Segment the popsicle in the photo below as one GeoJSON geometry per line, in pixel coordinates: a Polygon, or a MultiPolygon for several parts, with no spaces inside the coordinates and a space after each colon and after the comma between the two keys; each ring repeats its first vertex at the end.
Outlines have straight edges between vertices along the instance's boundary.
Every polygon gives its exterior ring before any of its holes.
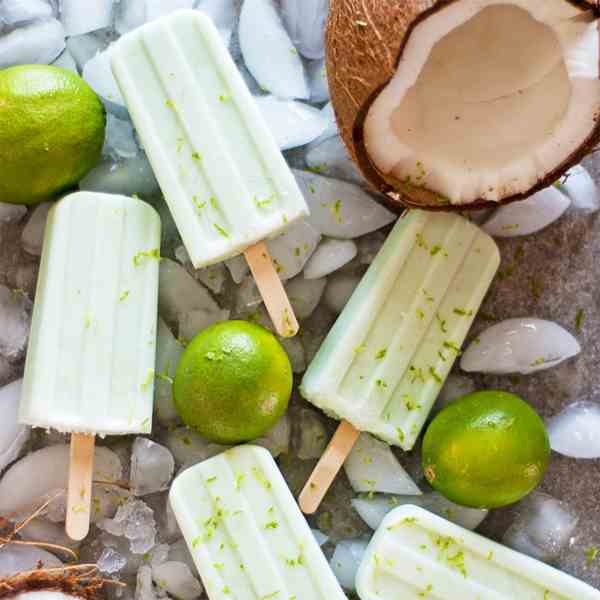
{"type": "Polygon", "coordinates": [[[262,116],[210,18],[198,11],[182,10],[156,20],[126,35],[116,43],[112,56],[112,68],[139,135],[193,264],[197,268],[218,262],[244,252],[270,315],[280,335],[293,336],[298,330],[296,319],[263,240],[281,233],[291,224],[308,214],[308,207],[262,116]]]}
{"type": "Polygon", "coordinates": [[[71,460],[66,529],[71,538],[82,539],[86,535],[89,524],[89,509],[95,435],[145,433],[151,432],[157,318],[160,221],[154,209],[142,201],[122,196],[85,192],[78,192],[63,198],[49,212],[46,228],[24,376],[19,419],[26,424],[71,433],[71,460]]]}
{"type": "Polygon", "coordinates": [[[360,431],[366,431],[407,451],[412,448],[456,358],[499,265],[499,252],[493,240],[469,221],[457,215],[410,210],[401,217],[342,312],[304,375],[300,390],[303,396],[331,416],[343,421],[300,496],[300,505],[305,512],[314,512],[352,447],[360,431]]]}
{"type": "Polygon", "coordinates": [[[236,447],[186,470],[174,481],[170,493],[170,502],[201,577],[210,600],[293,600],[346,600],[340,587],[271,455],[264,448],[248,445],[236,447]]]}
{"type": "Polygon", "coordinates": [[[356,579],[357,590],[361,600],[398,600],[424,598],[446,600],[600,600],[600,592],[580,581],[547,565],[474,533],[418,507],[407,505],[395,509],[386,516],[369,544],[358,571],[356,579]]]}

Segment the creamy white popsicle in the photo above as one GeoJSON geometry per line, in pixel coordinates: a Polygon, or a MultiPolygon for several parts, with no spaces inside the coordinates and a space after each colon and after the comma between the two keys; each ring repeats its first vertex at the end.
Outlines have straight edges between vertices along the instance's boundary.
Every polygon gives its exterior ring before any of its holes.
{"type": "Polygon", "coordinates": [[[71,433],[71,473],[67,519],[67,533],[80,540],[88,531],[94,435],[145,433],[151,432],[152,418],[157,317],[160,220],[154,209],[145,203],[128,197],[79,191],[63,198],[49,212],[46,228],[24,376],[19,418],[22,423],[71,433]]]}
{"type": "Polygon", "coordinates": [[[112,68],[144,147],[193,265],[198,269],[244,252],[280,335],[292,335],[291,330],[298,330],[293,313],[262,241],[283,232],[289,225],[308,214],[308,208],[294,178],[249,91],[211,19],[199,11],[185,10],[176,12],[152,22],[122,37],[112,51],[112,68]],[[285,307],[275,306],[276,302],[285,303],[285,307]]]}
{"type": "Polygon", "coordinates": [[[467,530],[415,506],[406,505],[395,509],[387,515],[371,540],[357,573],[356,586],[361,600],[403,600],[425,598],[433,600],[600,600],[600,592],[578,580],[547,565],[467,530]]]}
{"type": "Polygon", "coordinates": [[[302,396],[329,414],[352,423],[356,429],[372,433],[391,444],[411,450],[436,398],[459,353],[468,331],[498,268],[500,259],[496,244],[490,237],[464,218],[451,214],[412,210],[399,220],[308,368],[301,385],[302,396]]]}
{"type": "Polygon", "coordinates": [[[450,213],[430,213],[411,209],[400,218],[334,325],[305,373],[300,389],[302,395],[329,415],[343,420],[301,494],[299,500],[302,511],[314,513],[357,439],[360,431],[367,431],[391,444],[410,450],[414,445],[432,407],[460,351],[463,342],[498,268],[500,260],[498,249],[492,238],[464,218],[450,213]]]}
{"type": "Polygon", "coordinates": [[[342,600],[346,598],[273,459],[266,449],[250,445],[236,447],[186,470],[173,483],[170,494],[170,502],[199,572],[210,600],[342,600]]]}

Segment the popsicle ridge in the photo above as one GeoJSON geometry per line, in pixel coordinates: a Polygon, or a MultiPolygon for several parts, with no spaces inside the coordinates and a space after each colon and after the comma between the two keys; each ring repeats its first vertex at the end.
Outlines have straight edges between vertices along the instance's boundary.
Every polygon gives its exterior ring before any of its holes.
{"type": "Polygon", "coordinates": [[[357,590],[362,600],[391,600],[422,597],[443,600],[458,598],[462,600],[512,600],[518,598],[524,600],[598,600],[600,594],[585,584],[560,572],[549,566],[478,535],[417,507],[407,505],[396,509],[387,515],[368,547],[357,575],[357,590]]]}
{"type": "Polygon", "coordinates": [[[235,448],[185,471],[174,482],[171,493],[171,502],[211,600],[234,597],[239,600],[257,600],[265,598],[340,599],[345,598],[309,528],[299,511],[292,496],[268,451],[254,446],[243,446],[235,448]]]}
{"type": "Polygon", "coordinates": [[[499,264],[498,250],[492,239],[467,220],[451,214],[428,214],[421,211],[411,211],[399,221],[326,339],[302,381],[301,391],[306,398],[326,411],[407,450],[412,448],[442,385],[460,352],[460,348],[499,264]],[[336,352],[335,369],[327,358],[336,352]]]}
{"type": "Polygon", "coordinates": [[[291,223],[309,212],[295,181],[235,65],[224,48],[219,34],[209,18],[197,11],[183,10],[143,26],[120,39],[113,53],[112,67],[164,194],[194,265],[198,267],[217,262],[237,254],[254,243],[282,232],[291,223]],[[211,60],[193,60],[208,55],[211,60]]]}
{"type": "Polygon", "coordinates": [[[20,415],[21,420],[33,426],[51,428],[65,432],[106,434],[150,432],[153,398],[160,233],[160,219],[152,207],[141,201],[122,196],[81,192],[69,195],[57,203],[49,213],[24,378],[20,415]]]}

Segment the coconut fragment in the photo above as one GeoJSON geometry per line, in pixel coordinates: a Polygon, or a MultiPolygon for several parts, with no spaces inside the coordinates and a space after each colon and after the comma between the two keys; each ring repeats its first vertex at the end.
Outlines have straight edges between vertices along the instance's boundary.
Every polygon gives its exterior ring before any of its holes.
{"type": "Polygon", "coordinates": [[[456,0],[434,3],[409,2],[400,5],[392,0],[367,0],[364,9],[370,17],[359,22],[356,11],[348,10],[342,2],[333,4],[327,38],[327,64],[333,101],[344,140],[370,182],[384,192],[397,209],[400,204],[452,209],[456,206],[471,207],[520,199],[554,182],[568,168],[578,162],[600,137],[600,126],[596,117],[600,109],[599,52],[598,22],[574,18],[586,11],[586,3],[567,0],[509,0],[500,4],[494,0],[456,0]]]}

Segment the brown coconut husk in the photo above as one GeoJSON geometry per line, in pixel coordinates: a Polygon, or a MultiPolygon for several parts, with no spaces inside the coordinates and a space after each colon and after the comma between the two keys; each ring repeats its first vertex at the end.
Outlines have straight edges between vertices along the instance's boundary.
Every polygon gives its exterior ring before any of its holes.
{"type": "MultiPolygon", "coordinates": [[[[550,185],[590,153],[600,140],[600,115],[596,115],[596,126],[579,149],[526,193],[509,196],[497,203],[480,199],[466,205],[451,205],[447,199],[428,189],[405,183],[381,173],[370,160],[364,144],[363,125],[370,106],[395,73],[405,45],[415,25],[449,4],[460,0],[332,0],[326,33],[326,64],[331,98],[341,136],[354,162],[372,187],[381,194],[377,198],[394,212],[401,213],[407,206],[431,210],[460,211],[494,207],[524,198],[550,185]]],[[[565,0],[584,10],[594,9],[600,17],[600,0],[565,0]]]]}
{"type": "Polygon", "coordinates": [[[19,593],[41,591],[48,591],[61,592],[68,595],[86,600],[99,600],[105,587],[110,584],[115,585],[123,585],[119,583],[98,577],[95,565],[79,565],[75,566],[53,569],[41,569],[23,573],[10,577],[0,579],[0,600],[12,598],[19,593]]]}

